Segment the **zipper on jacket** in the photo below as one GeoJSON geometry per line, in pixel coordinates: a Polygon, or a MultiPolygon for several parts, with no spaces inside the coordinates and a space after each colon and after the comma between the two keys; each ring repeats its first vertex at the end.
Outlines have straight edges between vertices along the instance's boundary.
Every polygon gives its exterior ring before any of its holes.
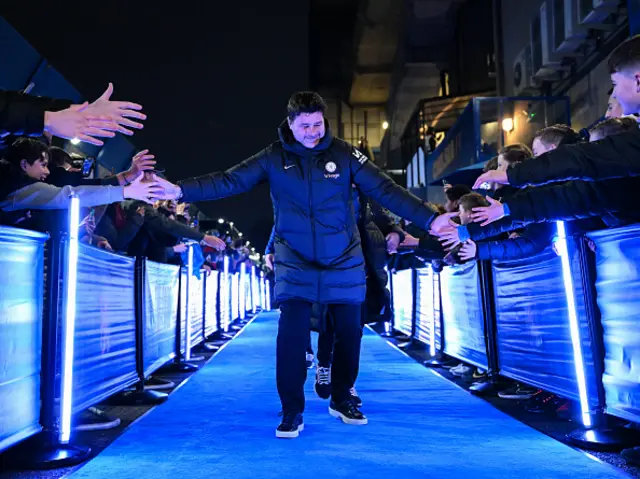
{"type": "Polygon", "coordinates": [[[312,181],[313,161],[308,161],[309,169],[309,173],[308,177],[309,181],[309,210],[311,223],[312,235],[312,241],[313,257],[314,261],[317,261],[316,240],[315,223],[313,207],[312,202],[313,204],[313,192],[312,181]]]}

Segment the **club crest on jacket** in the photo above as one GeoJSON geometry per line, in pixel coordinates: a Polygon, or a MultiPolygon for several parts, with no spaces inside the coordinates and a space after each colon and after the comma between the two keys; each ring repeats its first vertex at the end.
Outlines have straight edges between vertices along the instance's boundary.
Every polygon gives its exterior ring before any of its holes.
{"type": "Polygon", "coordinates": [[[332,161],[330,161],[325,164],[325,170],[329,173],[333,173],[336,171],[337,167],[337,165],[332,161]]]}

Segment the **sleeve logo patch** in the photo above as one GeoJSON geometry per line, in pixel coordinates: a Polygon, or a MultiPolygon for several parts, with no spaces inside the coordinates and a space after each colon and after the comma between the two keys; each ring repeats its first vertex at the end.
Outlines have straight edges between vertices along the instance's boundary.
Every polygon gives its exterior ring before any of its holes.
{"type": "Polygon", "coordinates": [[[366,156],[358,150],[354,148],[352,154],[357,158],[359,163],[362,164],[363,164],[368,160],[367,156],[366,156]]]}

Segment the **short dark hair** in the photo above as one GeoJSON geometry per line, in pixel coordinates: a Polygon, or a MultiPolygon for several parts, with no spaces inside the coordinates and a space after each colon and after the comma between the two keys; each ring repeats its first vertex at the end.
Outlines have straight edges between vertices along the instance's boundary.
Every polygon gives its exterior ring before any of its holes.
{"type": "Polygon", "coordinates": [[[498,167],[498,157],[496,156],[491,158],[491,159],[487,161],[483,168],[483,173],[485,173],[489,171],[496,170],[498,167]]]}
{"type": "Polygon", "coordinates": [[[589,134],[592,135],[597,134],[603,138],[614,135],[638,129],[638,123],[634,118],[628,117],[623,117],[621,118],[611,118],[601,121],[589,130],[589,134]]]}
{"type": "Polygon", "coordinates": [[[631,68],[635,68],[640,66],[640,35],[635,35],[622,43],[612,52],[609,58],[608,63],[610,74],[622,72],[631,68]]]}
{"type": "Polygon", "coordinates": [[[490,205],[487,199],[482,195],[478,193],[473,192],[463,196],[459,201],[460,205],[465,211],[470,211],[474,208],[479,207],[485,207],[490,205]]]}
{"type": "Polygon", "coordinates": [[[33,138],[21,137],[15,141],[3,151],[3,159],[16,168],[20,168],[20,162],[24,159],[31,165],[42,158],[43,154],[49,155],[49,150],[48,146],[38,140],[33,138]]]}
{"type": "Polygon", "coordinates": [[[538,139],[547,145],[555,144],[556,145],[577,143],[580,139],[580,134],[567,125],[561,124],[557,124],[541,129],[535,133],[534,139],[538,139]]]}
{"type": "Polygon", "coordinates": [[[445,194],[448,199],[453,202],[458,200],[467,194],[471,193],[472,191],[467,185],[457,184],[448,189],[445,194]]]}
{"type": "Polygon", "coordinates": [[[318,93],[307,91],[295,92],[290,98],[287,105],[287,112],[289,120],[293,121],[298,116],[303,113],[313,113],[320,112],[325,113],[327,109],[327,105],[323,99],[318,93]]]}
{"type": "Polygon", "coordinates": [[[525,160],[533,157],[533,153],[529,147],[521,143],[515,143],[504,147],[499,151],[499,155],[502,155],[503,157],[510,165],[521,162],[525,160]]]}

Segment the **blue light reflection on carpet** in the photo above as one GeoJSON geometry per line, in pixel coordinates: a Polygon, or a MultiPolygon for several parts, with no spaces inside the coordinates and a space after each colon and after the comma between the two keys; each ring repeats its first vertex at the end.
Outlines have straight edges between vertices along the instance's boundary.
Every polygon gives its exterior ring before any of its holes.
{"type": "Polygon", "coordinates": [[[308,375],[305,429],[296,440],[279,440],[274,437],[280,407],[275,385],[275,343],[278,313],[265,313],[260,316],[238,337],[162,405],[135,424],[96,458],[72,475],[73,479],[122,479],[231,478],[272,479],[318,477],[329,478],[379,477],[477,479],[516,476],[520,479],[618,478],[627,476],[520,423],[434,374],[390,346],[381,338],[367,331],[363,340],[361,371],[357,386],[370,422],[367,426],[347,426],[327,414],[328,402],[317,398],[313,392],[313,370],[308,375]]]}

